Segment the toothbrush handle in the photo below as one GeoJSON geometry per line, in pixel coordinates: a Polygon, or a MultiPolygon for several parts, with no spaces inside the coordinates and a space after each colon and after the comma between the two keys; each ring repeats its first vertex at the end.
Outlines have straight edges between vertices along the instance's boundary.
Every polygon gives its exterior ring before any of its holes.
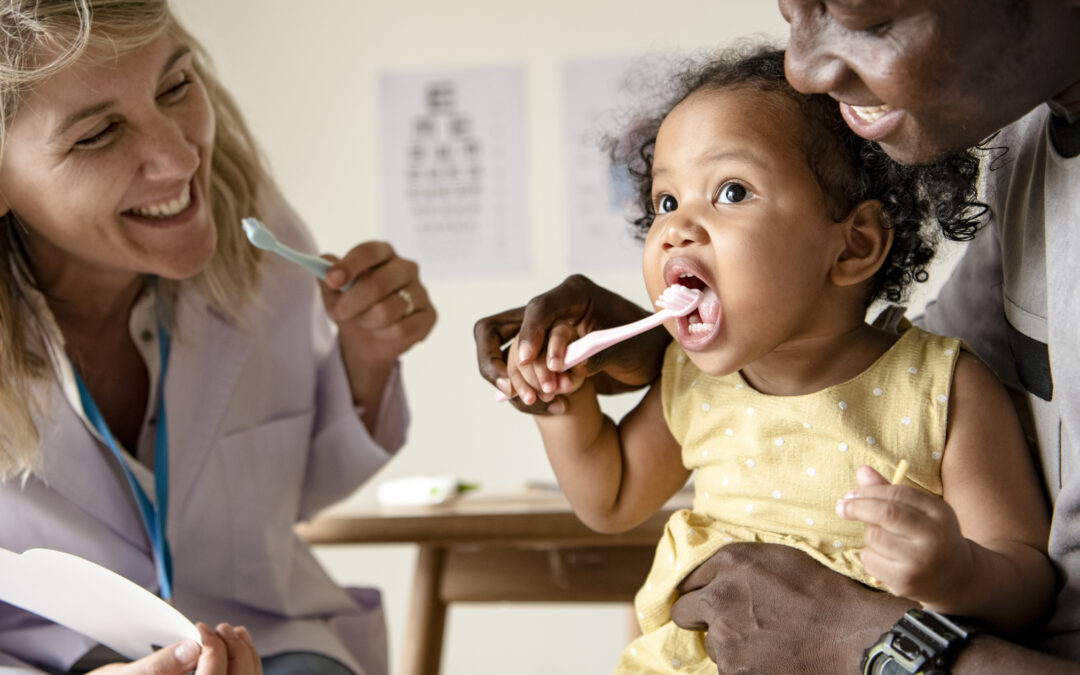
{"type": "Polygon", "coordinates": [[[591,356],[617,343],[645,332],[660,325],[675,314],[665,308],[655,313],[629,324],[601,330],[593,331],[568,345],[564,361],[563,372],[577,365],[591,356]]]}
{"type": "MultiPolygon", "coordinates": [[[[666,320],[678,315],[666,309],[662,309],[657,312],[629,324],[601,330],[593,331],[568,345],[561,373],[566,371],[602,350],[617,343],[645,332],[660,325],[666,320]]],[[[495,401],[504,402],[511,399],[500,390],[496,390],[494,397],[495,401]]]]}
{"type": "MultiPolygon", "coordinates": [[[[317,256],[303,253],[279,243],[273,250],[283,257],[305,268],[319,278],[325,281],[327,272],[333,263],[327,260],[317,256]]],[[[356,279],[349,281],[338,290],[345,293],[352,286],[356,279]]]]}
{"type": "Polygon", "coordinates": [[[279,245],[275,250],[283,257],[303,267],[321,279],[325,281],[327,271],[332,266],[331,262],[320,257],[308,254],[302,253],[284,245],[279,245]]]}

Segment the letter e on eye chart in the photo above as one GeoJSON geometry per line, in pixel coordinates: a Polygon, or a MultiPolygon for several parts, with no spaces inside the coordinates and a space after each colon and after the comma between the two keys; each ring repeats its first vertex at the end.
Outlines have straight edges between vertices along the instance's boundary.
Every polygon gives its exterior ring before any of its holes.
{"type": "Polygon", "coordinates": [[[419,262],[426,277],[441,278],[528,272],[530,258],[528,213],[525,196],[523,94],[523,77],[519,67],[432,72],[383,74],[380,83],[380,98],[384,224],[388,240],[404,255],[419,262]]]}

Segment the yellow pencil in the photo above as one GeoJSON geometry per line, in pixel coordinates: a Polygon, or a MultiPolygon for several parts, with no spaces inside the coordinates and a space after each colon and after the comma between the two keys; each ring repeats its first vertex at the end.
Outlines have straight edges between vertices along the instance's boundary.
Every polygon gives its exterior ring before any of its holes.
{"type": "Polygon", "coordinates": [[[901,459],[898,464],[891,479],[891,484],[899,484],[904,478],[909,467],[909,462],[905,459],[901,459]]]}

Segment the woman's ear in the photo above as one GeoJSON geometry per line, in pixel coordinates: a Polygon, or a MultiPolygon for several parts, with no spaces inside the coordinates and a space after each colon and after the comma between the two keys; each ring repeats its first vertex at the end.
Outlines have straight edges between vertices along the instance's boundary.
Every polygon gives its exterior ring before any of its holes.
{"type": "Polygon", "coordinates": [[[868,200],[857,205],[847,219],[841,223],[845,238],[843,247],[833,264],[829,278],[838,286],[849,286],[858,284],[872,277],[882,266],[892,245],[893,229],[885,226],[885,216],[882,203],[878,200],[868,200]]]}

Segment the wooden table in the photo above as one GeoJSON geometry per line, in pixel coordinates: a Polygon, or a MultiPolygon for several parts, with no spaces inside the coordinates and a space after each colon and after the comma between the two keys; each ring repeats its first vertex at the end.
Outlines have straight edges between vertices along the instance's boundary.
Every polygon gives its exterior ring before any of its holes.
{"type": "Polygon", "coordinates": [[[682,491],[660,512],[635,529],[616,535],[599,534],[589,529],[577,519],[560,493],[548,489],[505,495],[466,494],[450,503],[424,507],[380,507],[365,511],[330,511],[296,528],[300,535],[311,544],[417,544],[419,548],[408,626],[414,634],[406,644],[400,675],[434,675],[439,672],[447,608],[453,602],[631,602],[651,566],[655,546],[671,511],[690,506],[691,493],[682,491]]]}

